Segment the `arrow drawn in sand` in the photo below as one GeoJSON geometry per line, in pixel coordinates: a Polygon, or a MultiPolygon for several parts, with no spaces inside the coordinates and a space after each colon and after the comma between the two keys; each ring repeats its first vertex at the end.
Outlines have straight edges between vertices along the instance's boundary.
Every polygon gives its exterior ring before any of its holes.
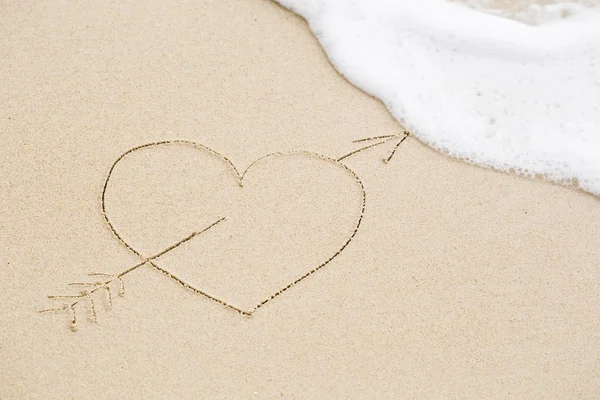
{"type": "Polygon", "coordinates": [[[246,172],[240,174],[230,160],[220,154],[200,144],[193,142],[177,140],[152,143],[138,146],[125,152],[114,162],[106,179],[102,195],[102,209],[104,217],[110,229],[119,242],[140,258],[140,262],[119,273],[111,274],[97,272],[87,273],[96,280],[89,282],[73,282],[68,285],[83,288],[79,293],[71,295],[56,295],[48,296],[49,299],[62,302],[60,307],[50,308],[38,311],[42,313],[65,313],[69,315],[70,329],[77,332],[79,320],[78,310],[87,312],[87,319],[97,323],[98,317],[98,311],[97,302],[102,302],[107,309],[112,309],[114,293],[124,297],[125,289],[123,277],[143,266],[150,266],[178,283],[186,289],[215,302],[246,317],[250,317],[260,308],[264,305],[328,264],[341,253],[355,236],[360,226],[365,211],[365,195],[364,186],[356,174],[341,161],[367,150],[389,143],[394,143],[392,150],[382,161],[386,164],[390,162],[400,146],[411,134],[407,131],[398,134],[370,137],[352,141],[366,145],[335,159],[319,154],[306,152],[274,153],[261,158],[250,165],[246,171],[258,161],[273,156],[280,156],[288,154],[303,154],[340,166],[348,172],[358,184],[362,198],[362,206],[356,227],[345,243],[329,258],[324,262],[303,274],[290,283],[259,303],[252,310],[244,310],[195,287],[156,264],[157,259],[223,222],[226,218],[222,217],[199,231],[194,232],[160,252],[149,257],[143,255],[128,244],[118,233],[108,217],[105,206],[105,193],[115,165],[128,154],[144,148],[173,144],[195,147],[212,153],[231,166],[238,178],[238,184],[242,188],[242,180],[246,172]]]}

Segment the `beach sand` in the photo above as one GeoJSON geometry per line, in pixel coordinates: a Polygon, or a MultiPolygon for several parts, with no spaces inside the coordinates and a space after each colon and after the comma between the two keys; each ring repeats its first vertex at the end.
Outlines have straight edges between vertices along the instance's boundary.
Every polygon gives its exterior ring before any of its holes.
{"type": "MultiPolygon", "coordinates": [[[[194,293],[147,264],[124,276],[125,296],[118,296],[113,288],[113,310],[106,310],[106,299],[97,299],[98,324],[90,321],[89,306],[78,311],[78,332],[70,331],[68,314],[38,314],[38,310],[61,304],[45,296],[75,292],[65,284],[90,280],[88,272],[120,273],[141,260],[118,241],[103,219],[101,193],[108,169],[120,154],[142,144],[166,140],[186,140],[201,143],[227,157],[241,171],[266,153],[306,150],[336,159],[360,146],[352,140],[403,133],[381,103],[350,85],[333,69],[303,19],[267,0],[213,0],[166,2],[151,0],[120,2],[12,2],[1,4],[0,109],[0,213],[0,399],[328,398],[449,398],[596,399],[600,397],[600,204],[598,198],[570,188],[487,170],[445,157],[409,136],[389,163],[382,162],[394,146],[390,142],[342,160],[364,184],[366,206],[360,226],[350,244],[325,266],[247,317],[194,293]]],[[[349,221],[360,213],[360,189],[348,193],[341,177],[323,197],[324,203],[344,193],[351,199],[338,206],[350,219],[332,229],[336,244],[316,235],[296,242],[293,235],[248,251],[257,263],[255,281],[242,280],[220,246],[228,237],[211,237],[212,247],[184,244],[165,261],[202,287],[203,265],[211,264],[211,285],[229,302],[248,303],[279,288],[272,263],[277,250],[299,244],[289,260],[310,260],[321,244],[333,252],[353,229],[349,221]],[[271,263],[268,278],[262,281],[260,260],[271,263]]],[[[192,160],[198,153],[150,154],[146,159],[158,172],[139,185],[133,164],[119,171],[137,187],[121,185],[110,201],[127,205],[114,215],[120,224],[134,213],[142,224],[137,241],[160,244],[181,239],[176,225],[161,230],[162,222],[187,213],[185,206],[159,208],[173,199],[153,198],[180,182],[159,171],[217,171],[192,160]]],[[[307,189],[289,204],[307,206],[307,218],[320,212],[318,190],[307,189]]],[[[334,161],[315,158],[306,170],[324,180],[331,176],[329,167],[342,168],[334,161]]],[[[279,195],[277,184],[264,196],[265,210],[279,195]]],[[[285,164],[274,169],[283,176],[304,171],[285,164]]],[[[185,182],[185,195],[197,195],[193,180],[185,182]]],[[[293,209],[287,217],[301,226],[304,219],[293,209]]],[[[199,197],[220,206],[227,197],[199,197]]],[[[286,265],[281,267],[289,276],[303,273],[286,265]]],[[[260,225],[262,213],[249,219],[260,225]]],[[[282,188],[295,181],[281,178],[282,188]]]]}

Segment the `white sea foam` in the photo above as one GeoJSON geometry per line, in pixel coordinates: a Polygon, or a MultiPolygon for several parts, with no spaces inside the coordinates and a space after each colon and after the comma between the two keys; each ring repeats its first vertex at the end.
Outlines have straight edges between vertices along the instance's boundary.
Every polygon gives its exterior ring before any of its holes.
{"type": "Polygon", "coordinates": [[[471,7],[445,0],[278,0],[283,5],[305,17],[336,68],[355,85],[382,100],[397,120],[423,141],[445,153],[477,164],[529,175],[541,174],[554,181],[563,182],[575,181],[585,190],[600,196],[600,8],[568,3],[499,9],[471,0],[471,7]]]}

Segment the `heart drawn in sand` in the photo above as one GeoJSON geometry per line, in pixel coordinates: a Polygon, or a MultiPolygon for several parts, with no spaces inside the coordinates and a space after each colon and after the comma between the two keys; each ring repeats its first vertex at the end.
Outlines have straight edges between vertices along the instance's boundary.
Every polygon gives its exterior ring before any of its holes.
{"type": "Polygon", "coordinates": [[[339,161],[315,153],[303,152],[273,153],[255,160],[241,173],[228,158],[198,143],[186,141],[170,141],[147,144],[130,150],[117,159],[111,168],[102,195],[102,207],[105,219],[115,236],[129,249],[150,265],[187,288],[247,316],[252,315],[257,309],[326,265],[343,251],[357,233],[364,213],[365,201],[364,187],[356,174],[339,161]],[[185,243],[172,246],[187,237],[185,243]]]}

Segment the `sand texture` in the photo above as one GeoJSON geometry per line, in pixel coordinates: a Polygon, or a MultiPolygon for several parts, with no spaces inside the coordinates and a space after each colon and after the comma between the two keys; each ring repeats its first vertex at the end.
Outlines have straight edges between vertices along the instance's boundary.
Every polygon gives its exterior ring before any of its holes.
{"type": "Polygon", "coordinates": [[[577,190],[474,167],[439,154],[409,136],[388,163],[384,163],[404,131],[378,101],[357,90],[334,71],[303,19],[267,0],[211,0],[171,2],[143,1],[4,2],[0,7],[0,138],[0,399],[269,399],[318,398],[600,399],[600,200],[577,190]],[[96,324],[88,298],[57,300],[46,296],[76,294],[85,289],[67,283],[110,281],[110,303],[106,286],[93,293],[96,324]],[[78,332],[70,331],[71,313],[41,314],[37,311],[76,302],[78,332]],[[336,161],[369,142],[352,141],[380,135],[398,135],[389,142],[336,161]],[[155,144],[128,154],[114,165],[126,150],[149,143],[155,144]],[[102,196],[107,174],[115,166],[102,196]]]}

